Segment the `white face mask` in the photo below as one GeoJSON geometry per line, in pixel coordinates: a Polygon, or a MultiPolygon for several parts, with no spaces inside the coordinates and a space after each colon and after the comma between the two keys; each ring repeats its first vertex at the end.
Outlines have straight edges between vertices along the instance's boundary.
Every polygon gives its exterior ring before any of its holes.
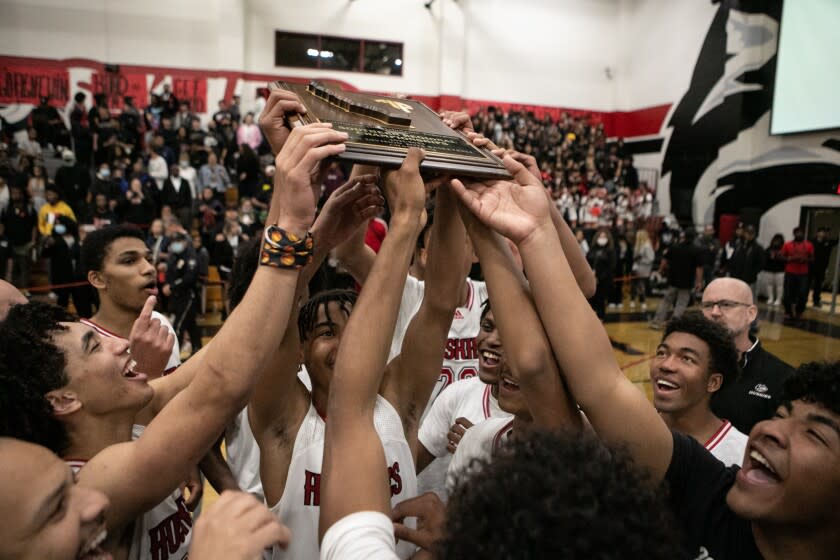
{"type": "Polygon", "coordinates": [[[596,241],[597,245],[602,247],[607,245],[608,243],[608,239],[604,237],[599,237],[596,241]]]}

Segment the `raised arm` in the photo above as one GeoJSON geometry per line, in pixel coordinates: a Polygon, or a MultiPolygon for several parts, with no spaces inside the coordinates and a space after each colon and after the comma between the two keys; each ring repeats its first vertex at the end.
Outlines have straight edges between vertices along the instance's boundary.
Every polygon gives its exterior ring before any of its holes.
{"type": "MultiPolygon", "coordinates": [[[[369,221],[365,221],[348,235],[345,240],[338,244],[335,250],[336,257],[351,274],[358,284],[363,285],[366,281],[373,265],[376,254],[373,249],[365,244],[365,236],[369,221]]],[[[354,165],[351,172],[350,181],[359,177],[374,176],[378,175],[378,168],[373,166],[354,165]]]]}
{"type": "Polygon", "coordinates": [[[454,195],[448,185],[442,185],[437,190],[434,222],[432,228],[423,299],[418,311],[411,320],[406,331],[401,352],[388,366],[381,394],[399,410],[410,446],[416,461],[417,455],[417,435],[419,420],[439,376],[447,338],[455,310],[458,306],[464,278],[463,267],[467,250],[465,229],[458,213],[454,195]]]}
{"type": "Polygon", "coordinates": [[[366,511],[390,513],[390,490],[383,448],[373,424],[373,413],[386,362],[414,244],[425,220],[424,212],[425,190],[418,168],[424,154],[411,148],[400,170],[388,173],[385,178],[386,193],[392,212],[391,226],[361,294],[347,323],[338,353],[329,396],[321,483],[320,538],[338,520],[353,512],[366,511]]]}
{"type": "MultiPolygon", "coordinates": [[[[194,375],[193,381],[164,407],[137,441],[110,447],[95,457],[80,472],[80,482],[102,489],[111,499],[107,520],[109,528],[120,527],[159,502],[185,478],[189,467],[196,464],[235,415],[245,406],[256,376],[269,356],[279,345],[290,313],[299,270],[260,265],[242,302],[231,314],[207,350],[183,364],[181,368],[194,375]]],[[[315,195],[311,181],[311,171],[325,158],[343,152],[345,135],[334,131],[327,125],[319,124],[298,128],[293,132],[277,158],[278,170],[273,201],[267,223],[276,224],[287,232],[303,237],[311,224],[315,210],[315,195]]]]}
{"type": "Polygon", "coordinates": [[[580,416],[564,385],[525,278],[514,262],[505,239],[479,222],[465,208],[463,215],[486,281],[491,306],[503,345],[505,358],[511,368],[517,375],[520,387],[536,426],[549,429],[580,424],[580,416]]]}
{"type": "Polygon", "coordinates": [[[542,185],[530,175],[524,167],[506,156],[505,161],[517,182],[497,181],[491,186],[484,184],[471,184],[468,190],[453,182],[462,201],[482,222],[514,241],[520,250],[539,314],[555,355],[570,389],[599,436],[608,443],[625,445],[640,464],[648,468],[656,482],[663,478],[671,459],[673,441],[669,430],[645,397],[623,374],[616,362],[608,336],[580,290],[572,289],[576,283],[551,220],[542,185]]]}

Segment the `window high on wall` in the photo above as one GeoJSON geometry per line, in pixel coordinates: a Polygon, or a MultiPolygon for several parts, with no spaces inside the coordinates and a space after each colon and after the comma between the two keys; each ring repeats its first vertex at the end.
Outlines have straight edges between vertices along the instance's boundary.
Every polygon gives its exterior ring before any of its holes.
{"type": "Polygon", "coordinates": [[[403,71],[403,44],[399,43],[329,36],[275,31],[275,66],[321,69],[327,69],[401,76],[403,71]]]}

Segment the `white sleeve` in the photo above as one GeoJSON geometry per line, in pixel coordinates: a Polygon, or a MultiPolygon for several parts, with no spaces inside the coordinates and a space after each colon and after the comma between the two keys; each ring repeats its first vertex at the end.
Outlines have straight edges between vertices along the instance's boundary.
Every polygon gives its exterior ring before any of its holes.
{"type": "Polygon", "coordinates": [[[460,398],[459,384],[464,382],[457,382],[442,391],[437,399],[433,402],[420,427],[418,434],[419,441],[434,457],[441,457],[447,454],[447,446],[448,442],[447,435],[455,419],[453,417],[455,408],[460,398]]]}
{"type": "Polygon", "coordinates": [[[393,531],[393,523],[390,518],[380,512],[365,511],[353,513],[344,517],[330,527],[324,535],[320,549],[320,560],[399,560],[395,550],[395,539],[393,531]]]}
{"type": "Polygon", "coordinates": [[[409,275],[407,278],[403,292],[394,334],[392,340],[388,361],[399,355],[407,328],[411,320],[418,310],[422,301],[424,293],[424,283],[421,281],[409,275]]]}

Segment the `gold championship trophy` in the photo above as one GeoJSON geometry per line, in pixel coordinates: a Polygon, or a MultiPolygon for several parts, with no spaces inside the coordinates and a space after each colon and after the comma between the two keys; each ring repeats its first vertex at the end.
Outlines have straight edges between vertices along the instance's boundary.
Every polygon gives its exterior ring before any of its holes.
{"type": "Polygon", "coordinates": [[[346,150],[337,157],[350,162],[389,167],[400,167],[409,147],[418,147],[425,150],[426,156],[421,165],[421,170],[430,174],[448,174],[489,178],[510,178],[500,159],[487,150],[474,146],[465,135],[446,126],[435,112],[423,103],[414,100],[351,92],[332,88],[313,80],[308,85],[278,81],[271,86],[295,92],[308,112],[297,116],[297,122],[304,124],[315,122],[330,122],[335,130],[347,133],[346,150]]]}

